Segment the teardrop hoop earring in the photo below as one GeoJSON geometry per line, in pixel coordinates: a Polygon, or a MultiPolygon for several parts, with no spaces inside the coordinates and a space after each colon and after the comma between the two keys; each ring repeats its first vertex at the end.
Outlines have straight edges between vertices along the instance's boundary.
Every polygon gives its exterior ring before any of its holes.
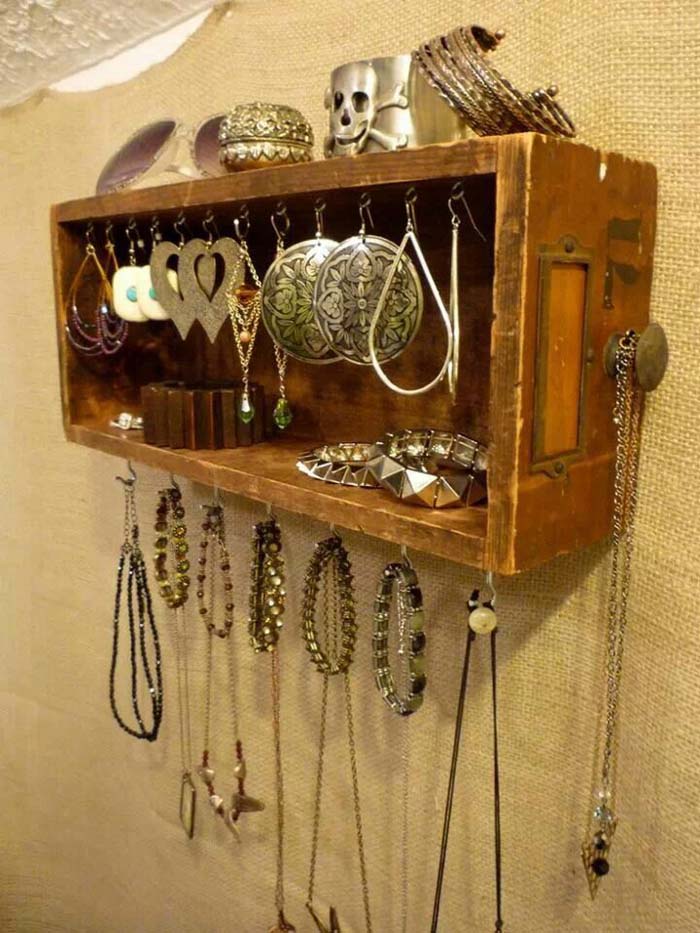
{"type": "MultiPolygon", "coordinates": [[[[417,199],[416,189],[412,188],[406,193],[405,202],[407,219],[405,232],[385,280],[370,323],[368,335],[368,345],[370,360],[376,374],[387,387],[398,394],[406,396],[414,396],[426,393],[435,387],[444,379],[453,357],[454,337],[452,319],[443,301],[416,234],[415,203],[417,199]],[[376,351],[376,333],[378,324],[391,291],[395,275],[409,243],[413,245],[416,256],[437,306],[445,328],[447,339],[447,347],[443,363],[437,375],[429,382],[417,388],[407,389],[397,385],[384,373],[376,351]]],[[[458,307],[454,314],[458,315],[458,307]]],[[[450,301],[452,307],[452,295],[450,301]]]]}

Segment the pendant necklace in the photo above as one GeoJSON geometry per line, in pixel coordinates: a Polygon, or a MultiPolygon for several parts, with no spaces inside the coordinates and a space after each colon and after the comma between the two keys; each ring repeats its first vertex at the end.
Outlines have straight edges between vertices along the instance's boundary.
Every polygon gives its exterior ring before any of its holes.
{"type": "MultiPolygon", "coordinates": [[[[210,805],[236,839],[240,841],[237,821],[243,812],[258,812],[264,809],[264,804],[245,793],[245,781],[247,770],[238,725],[238,718],[235,697],[235,678],[233,648],[231,635],[234,611],[230,559],[226,545],[223,507],[217,503],[205,506],[205,519],[202,525],[203,535],[200,544],[197,597],[199,604],[199,613],[205,625],[207,635],[204,734],[204,745],[201,764],[196,770],[207,789],[210,805]],[[225,807],[224,799],[217,793],[214,783],[215,774],[210,755],[213,654],[214,636],[225,643],[229,679],[228,688],[235,760],[233,775],[238,789],[232,795],[230,808],[225,807]],[[205,586],[207,582],[207,554],[211,544],[211,551],[217,550],[224,603],[224,626],[216,626],[216,611],[215,572],[208,574],[208,593],[205,597],[205,586]]],[[[215,559],[212,552],[211,561],[215,559]]]]}
{"type": "Polygon", "coordinates": [[[409,868],[408,864],[409,840],[409,785],[410,751],[408,718],[422,706],[427,681],[424,666],[424,656],[426,643],[422,594],[416,573],[405,553],[403,563],[389,563],[384,570],[378,586],[374,607],[373,650],[373,667],[376,685],[389,708],[403,718],[401,741],[402,774],[401,911],[401,933],[408,933],[409,868]],[[404,696],[399,693],[389,659],[389,629],[392,599],[395,583],[397,590],[396,604],[398,625],[398,666],[406,688],[404,696]]]}
{"type": "Polygon", "coordinates": [[[638,336],[634,331],[628,331],[620,340],[615,362],[616,395],[613,416],[617,437],[615,467],[612,531],[612,557],[607,610],[608,620],[605,700],[601,779],[589,818],[587,834],[582,846],[582,857],[591,896],[595,897],[602,878],[610,871],[609,852],[618,821],[614,809],[614,758],[625,633],[628,619],[628,606],[637,499],[642,393],[634,375],[638,336]]]}
{"type": "Polygon", "coordinates": [[[163,715],[163,692],[160,643],[154,617],[145,564],[139,541],[139,530],[135,501],[136,475],[129,461],[130,478],[115,477],[123,484],[125,493],[124,538],[118,563],[113,628],[112,655],[109,678],[109,695],[112,712],[117,724],[132,737],[152,742],[157,739],[163,715]],[[120,633],[121,599],[125,565],[128,569],[126,598],[129,630],[131,705],[136,725],[127,723],[118,706],[116,694],[120,633]],[[150,724],[145,721],[141,708],[140,692],[148,695],[151,708],[150,724]],[[139,668],[142,672],[142,689],[139,691],[139,668]],[[135,608],[138,616],[138,625],[135,620],[135,608]],[[134,604],[134,589],[136,598],[136,608],[134,604]]]}
{"type": "Polygon", "coordinates": [[[334,532],[331,538],[318,543],[306,573],[302,614],[302,630],[306,648],[314,665],[323,677],[322,690],[318,763],[316,783],[308,890],[306,906],[320,933],[341,932],[335,907],[330,908],[329,926],[322,921],[313,904],[320,826],[327,716],[329,678],[341,675],[343,680],[355,822],[366,930],[371,933],[372,928],[365,857],[349,671],[354,655],[357,627],[350,560],[340,537],[334,532]],[[320,595],[324,645],[321,644],[316,622],[320,595]]]}
{"type": "Polygon", "coordinates": [[[255,525],[253,529],[251,579],[248,628],[251,647],[258,653],[270,654],[273,721],[273,736],[275,755],[277,811],[277,847],[275,905],[277,913],[277,922],[267,933],[294,933],[295,928],[286,918],[284,912],[284,795],[281,741],[279,637],[283,623],[286,595],[280,526],[270,513],[268,519],[255,525]]]}
{"type": "Polygon", "coordinates": [[[189,548],[186,538],[185,512],[180,487],[171,476],[171,486],[161,491],[156,511],[155,574],[161,596],[172,613],[173,623],[177,686],[179,737],[181,764],[181,772],[179,806],[179,818],[187,837],[191,839],[194,835],[196,807],[196,790],[192,777],[193,766],[189,692],[188,652],[185,607],[188,597],[190,581],[189,573],[190,563],[187,556],[189,548]],[[167,567],[169,555],[174,566],[174,575],[167,567]]]}
{"type": "Polygon", "coordinates": [[[437,933],[451,819],[468,680],[472,644],[478,636],[490,635],[491,660],[490,658],[493,740],[494,837],[495,886],[496,906],[495,933],[503,932],[502,896],[501,822],[500,817],[500,779],[498,742],[496,641],[497,637],[497,619],[494,607],[496,597],[491,580],[491,574],[487,574],[487,585],[491,592],[490,598],[484,600],[479,590],[474,590],[468,602],[468,626],[456,720],[451,763],[445,807],[442,836],[431,927],[431,933],[437,933]]]}
{"type": "MultiPolygon", "coordinates": [[[[273,411],[273,419],[278,429],[283,430],[291,424],[293,418],[293,414],[286,396],[285,380],[288,356],[285,348],[267,328],[272,340],[275,362],[279,378],[279,395],[273,411]]],[[[285,252],[285,237],[289,230],[290,224],[286,208],[282,202],[271,216],[271,222],[277,239],[276,256],[273,263],[278,262],[285,252]]],[[[266,284],[270,271],[269,268],[261,287],[261,314],[265,323],[265,312],[266,300],[265,296],[266,284]]]]}

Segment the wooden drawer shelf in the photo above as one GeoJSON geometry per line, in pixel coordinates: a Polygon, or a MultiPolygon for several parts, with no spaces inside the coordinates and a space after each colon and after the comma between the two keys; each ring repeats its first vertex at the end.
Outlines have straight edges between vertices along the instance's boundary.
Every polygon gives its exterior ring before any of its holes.
{"type": "MultiPolygon", "coordinates": [[[[613,384],[603,372],[602,352],[610,333],[647,324],[652,270],[656,189],[654,167],[566,141],[523,135],[264,169],[224,177],[71,201],[52,208],[52,229],[64,425],[69,440],[299,513],[477,567],[512,574],[594,542],[609,532],[614,434],[611,419],[613,384]],[[377,233],[398,241],[404,226],[403,192],[410,183],[417,187],[419,231],[425,253],[445,296],[448,290],[450,230],[446,199],[456,179],[463,179],[471,208],[487,241],[482,243],[463,225],[460,252],[461,376],[455,405],[443,388],[416,398],[398,397],[383,387],[371,369],[345,363],[313,367],[290,362],[287,384],[296,419],[285,435],[252,447],[214,451],[171,450],[145,445],[136,431],[125,434],[108,426],[121,410],[140,410],[139,386],[164,379],[217,380],[240,377],[231,332],[226,325],[212,346],[196,323],[184,342],[171,323],[132,325],[124,351],[108,361],[87,360],[72,350],[65,337],[65,297],[82,255],[86,222],[113,220],[116,226],[133,215],[144,231],[154,213],[166,227],[183,208],[194,236],[208,208],[214,211],[221,235],[228,234],[238,207],[247,202],[251,215],[250,252],[262,271],[274,253],[274,236],[268,220],[272,206],[283,197],[293,223],[288,243],[311,236],[314,200],[322,195],[327,202],[327,233],[339,240],[357,231],[359,191],[370,191],[377,233]],[[298,455],[320,441],[374,440],[387,430],[424,426],[463,432],[490,446],[487,505],[437,512],[399,503],[386,492],[329,486],[303,476],[294,469],[298,455]]],[[[406,384],[421,382],[435,369],[440,331],[435,310],[427,306],[420,335],[388,372],[406,384]]],[[[277,383],[269,340],[261,327],[251,375],[273,397],[277,383]]]]}

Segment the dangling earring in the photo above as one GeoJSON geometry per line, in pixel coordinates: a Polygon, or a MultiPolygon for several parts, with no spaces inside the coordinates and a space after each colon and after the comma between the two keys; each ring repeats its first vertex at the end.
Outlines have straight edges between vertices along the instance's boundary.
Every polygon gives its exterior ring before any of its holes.
{"type": "Polygon", "coordinates": [[[426,260],[416,234],[415,202],[417,198],[415,188],[410,188],[406,195],[405,202],[407,219],[405,232],[390,269],[384,281],[382,290],[370,322],[368,337],[369,356],[375,372],[384,384],[393,391],[403,396],[413,396],[423,394],[435,387],[443,380],[453,357],[454,335],[451,317],[446,308],[426,260]],[[443,363],[438,373],[431,381],[420,387],[412,389],[405,389],[392,382],[382,369],[378,354],[376,343],[377,328],[391,292],[395,287],[395,278],[408,244],[412,244],[422,270],[439,311],[445,328],[447,339],[447,347],[443,363]]]}
{"type": "MultiPolygon", "coordinates": [[[[271,334],[275,359],[279,380],[279,395],[273,411],[273,419],[278,428],[282,430],[289,426],[293,418],[293,414],[286,396],[285,380],[288,356],[286,350],[271,334]]],[[[289,230],[290,225],[286,207],[281,201],[271,216],[271,222],[277,239],[276,256],[276,261],[281,259],[285,252],[285,237],[289,230]],[[277,216],[281,219],[278,227],[277,216]]],[[[261,289],[261,311],[264,319],[266,273],[261,289]]]]}
{"type": "Polygon", "coordinates": [[[399,246],[382,237],[367,233],[367,221],[373,226],[370,210],[371,198],[365,192],[359,201],[360,223],[359,233],[339,243],[329,254],[320,269],[314,290],[313,307],[319,329],[332,351],[350,362],[371,365],[368,344],[369,327],[389,272],[393,268],[393,287],[385,296],[381,323],[376,329],[375,341],[377,354],[383,362],[397,357],[411,341],[419,328],[423,309],[423,296],[420,278],[408,254],[397,257],[399,246]]]}
{"type": "Polygon", "coordinates": [[[93,241],[93,225],[89,224],[86,233],[86,252],[68,291],[65,312],[66,322],[65,327],[67,338],[74,349],[86,356],[112,355],[122,348],[128,333],[128,325],[114,315],[111,307],[112,301],[112,291],[109,279],[110,273],[118,268],[111,232],[111,222],[107,225],[106,238],[107,260],[103,268],[97,256],[93,241]],[[100,279],[94,321],[90,322],[82,320],[77,305],[79,288],[86,269],[90,262],[94,264],[100,279]]]}
{"type": "MultiPolygon", "coordinates": [[[[140,310],[149,320],[167,320],[171,317],[168,312],[157,299],[152,279],[150,263],[139,268],[137,276],[137,297],[140,310]]],[[[162,239],[162,235],[160,231],[158,217],[154,216],[152,220],[150,229],[152,246],[151,247],[151,256],[162,239]]],[[[167,269],[166,274],[171,287],[175,292],[178,288],[178,278],[176,270],[167,269]]]]}
{"type": "Polygon", "coordinates": [[[314,310],[314,287],[322,264],[333,249],[338,246],[337,241],[323,237],[323,214],[326,202],[319,198],[314,207],[316,222],[315,237],[292,245],[283,250],[278,235],[278,251],[263,280],[262,289],[262,316],[263,322],[272,340],[290,356],[306,363],[322,364],[334,362],[342,358],[330,348],[317,323],[314,310]]]}
{"type": "Polygon", "coordinates": [[[143,246],[143,242],[139,240],[138,230],[133,217],[128,223],[126,232],[129,243],[129,265],[117,269],[112,280],[112,288],[115,313],[124,320],[131,322],[144,322],[148,319],[139,306],[138,293],[139,268],[136,261],[136,245],[143,246]]]}
{"type": "Polygon", "coordinates": [[[486,238],[476,224],[464,193],[463,183],[461,181],[454,184],[448,200],[448,207],[450,211],[452,228],[449,307],[449,315],[452,327],[453,341],[452,351],[447,370],[447,380],[452,402],[455,405],[457,398],[457,387],[459,375],[460,334],[459,305],[459,277],[458,272],[459,250],[459,231],[461,220],[455,208],[457,201],[462,202],[473,229],[482,240],[486,243],[486,238]]]}
{"type": "Polygon", "coordinates": [[[250,423],[255,415],[255,409],[250,399],[249,371],[256,337],[261,315],[261,282],[252,261],[247,244],[247,236],[249,229],[249,221],[248,208],[244,206],[239,217],[233,221],[240,246],[240,251],[231,281],[228,286],[226,294],[229,314],[242,373],[243,391],[238,406],[238,416],[243,423],[250,423]],[[252,295],[248,294],[244,301],[237,291],[245,286],[245,273],[247,269],[255,287],[252,295]]]}
{"type": "Polygon", "coordinates": [[[150,259],[150,274],[156,300],[163,308],[175,325],[182,340],[184,340],[194,321],[194,310],[186,303],[180,290],[178,272],[169,265],[173,257],[177,259],[178,271],[180,257],[186,242],[183,231],[186,225],[185,214],[181,211],[173,225],[178,238],[178,243],[163,241],[154,244],[150,259]]]}

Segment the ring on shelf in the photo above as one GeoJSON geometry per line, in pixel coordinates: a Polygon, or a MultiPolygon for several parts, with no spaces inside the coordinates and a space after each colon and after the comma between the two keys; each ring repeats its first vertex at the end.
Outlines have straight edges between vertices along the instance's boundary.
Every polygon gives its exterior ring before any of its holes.
{"type": "Polygon", "coordinates": [[[434,508],[476,504],[486,497],[485,473],[487,465],[487,452],[485,447],[463,434],[427,429],[413,429],[394,434],[389,433],[372,448],[368,466],[376,481],[403,501],[434,508]]]}
{"type": "Polygon", "coordinates": [[[368,468],[368,460],[374,445],[361,442],[345,442],[334,444],[327,444],[302,454],[296,465],[301,472],[312,478],[334,484],[363,488],[375,488],[379,485],[368,468]]]}
{"type": "Polygon", "coordinates": [[[134,415],[128,412],[121,412],[116,419],[112,419],[109,426],[117,428],[123,431],[134,430],[143,430],[143,417],[134,415]]]}

